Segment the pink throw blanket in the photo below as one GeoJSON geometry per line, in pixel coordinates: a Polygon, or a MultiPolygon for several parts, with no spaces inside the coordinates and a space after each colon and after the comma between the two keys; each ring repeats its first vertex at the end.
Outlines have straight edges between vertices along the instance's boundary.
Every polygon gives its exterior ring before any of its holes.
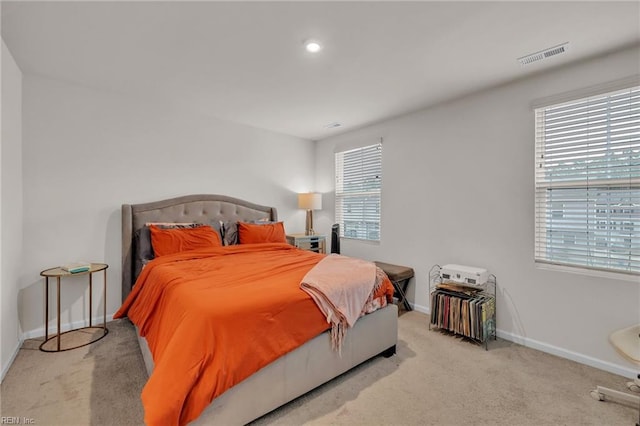
{"type": "Polygon", "coordinates": [[[331,325],[331,338],[333,348],[340,350],[347,327],[352,327],[360,316],[363,309],[369,297],[382,280],[378,278],[377,269],[374,263],[335,254],[331,254],[323,259],[306,274],[301,282],[301,289],[308,293],[316,303],[331,325]]]}

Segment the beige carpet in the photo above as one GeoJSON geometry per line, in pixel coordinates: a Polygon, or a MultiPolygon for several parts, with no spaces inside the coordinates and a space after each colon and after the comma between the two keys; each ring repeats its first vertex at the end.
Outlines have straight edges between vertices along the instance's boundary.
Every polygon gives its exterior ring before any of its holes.
{"type": "MultiPolygon", "coordinates": [[[[588,393],[598,384],[626,392],[624,378],[504,341],[491,342],[489,351],[458,338],[428,329],[427,316],[410,311],[399,318],[398,354],[388,359],[378,357],[256,421],[255,425],[341,424],[398,425],[633,425],[638,419],[638,409],[628,404],[595,401],[588,393]]],[[[1,386],[0,415],[32,419],[38,425],[138,425],[143,423],[143,411],[139,398],[146,376],[132,325],[127,320],[109,322],[109,334],[100,341],[85,347],[61,353],[43,353],[37,349],[41,340],[26,341],[1,386]]]]}

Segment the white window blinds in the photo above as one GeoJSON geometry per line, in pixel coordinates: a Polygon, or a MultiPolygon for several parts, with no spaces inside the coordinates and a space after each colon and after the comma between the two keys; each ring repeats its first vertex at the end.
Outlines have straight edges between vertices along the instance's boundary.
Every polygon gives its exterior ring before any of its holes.
{"type": "Polygon", "coordinates": [[[636,274],[640,273],[640,86],[624,90],[536,109],[535,114],[536,157],[535,172],[535,261],[636,274]]]}
{"type": "Polygon", "coordinates": [[[336,173],[335,188],[335,212],[336,222],[340,224],[340,236],[350,238],[376,241],[380,241],[380,220],[382,176],[382,143],[335,153],[335,169],[336,173]]]}

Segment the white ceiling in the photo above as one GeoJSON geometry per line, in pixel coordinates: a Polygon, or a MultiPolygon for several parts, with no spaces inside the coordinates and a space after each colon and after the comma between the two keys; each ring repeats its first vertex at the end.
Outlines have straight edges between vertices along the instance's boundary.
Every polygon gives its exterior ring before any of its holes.
{"type": "Polygon", "coordinates": [[[24,74],[42,75],[90,87],[127,94],[227,120],[316,140],[550,68],[640,43],[640,1],[623,2],[217,2],[2,2],[2,36],[24,74]],[[522,68],[516,58],[565,42],[570,42],[568,53],[522,68]],[[324,43],[323,51],[314,55],[304,51],[302,41],[313,37],[324,43]],[[331,129],[325,126],[335,121],[343,126],[331,129]]]}

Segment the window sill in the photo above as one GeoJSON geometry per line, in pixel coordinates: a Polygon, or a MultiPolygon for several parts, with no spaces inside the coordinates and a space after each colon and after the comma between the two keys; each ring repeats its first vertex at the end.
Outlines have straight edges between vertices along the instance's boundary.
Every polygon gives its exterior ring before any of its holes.
{"type": "Polygon", "coordinates": [[[607,271],[592,269],[561,265],[539,262],[535,262],[536,269],[570,273],[589,276],[612,279],[638,283],[640,280],[640,275],[634,274],[629,274],[607,271]]]}
{"type": "Polygon", "coordinates": [[[349,241],[349,243],[354,242],[359,243],[363,243],[373,245],[380,245],[380,240],[368,240],[355,238],[349,237],[340,237],[341,241],[344,240],[349,241]]]}

